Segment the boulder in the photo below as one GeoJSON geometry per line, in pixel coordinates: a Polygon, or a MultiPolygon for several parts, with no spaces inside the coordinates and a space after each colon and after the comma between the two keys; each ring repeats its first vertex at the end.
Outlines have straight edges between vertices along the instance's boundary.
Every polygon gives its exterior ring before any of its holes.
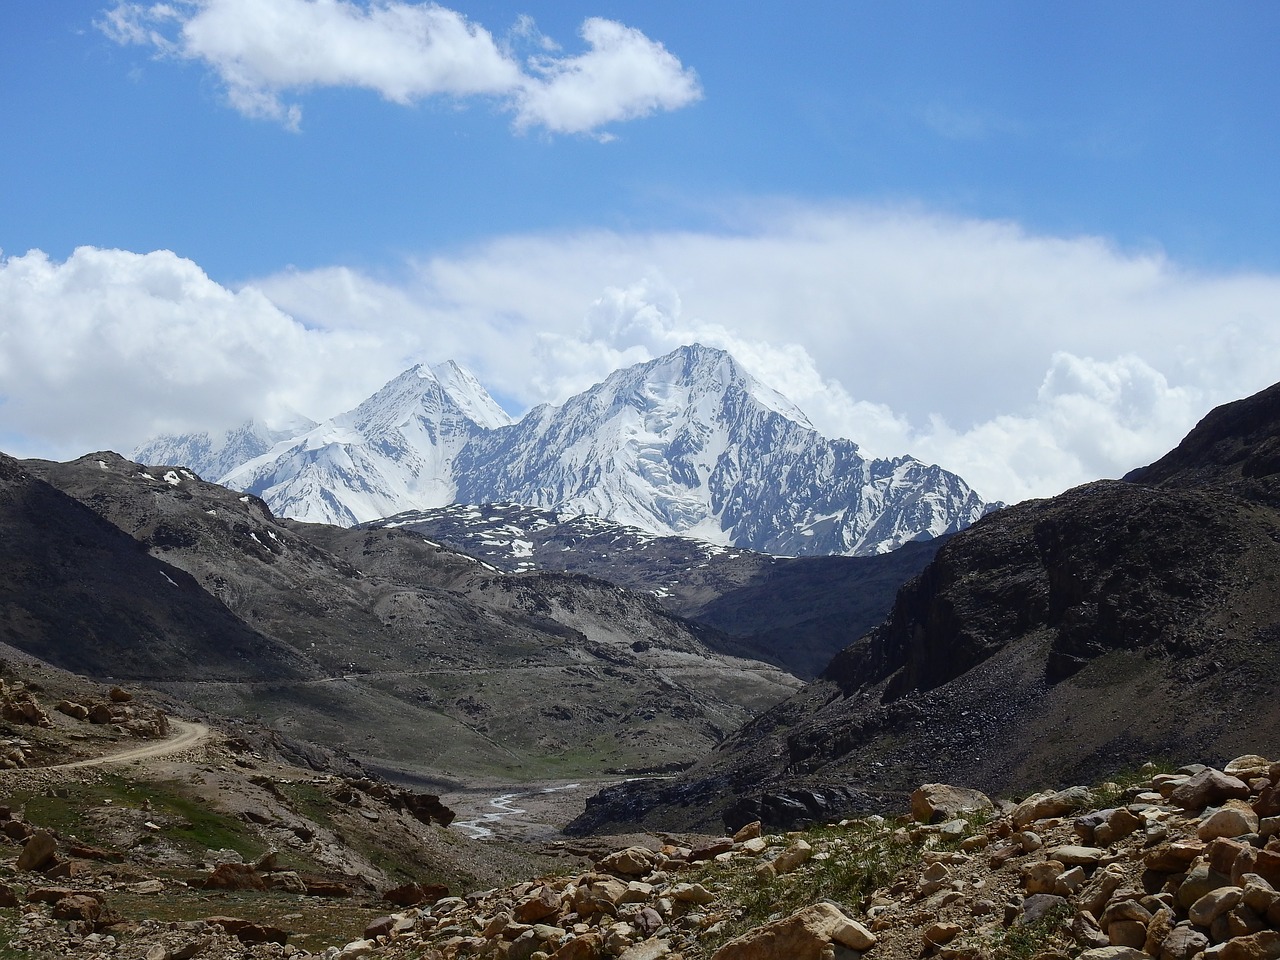
{"type": "Polygon", "coordinates": [[[238,890],[266,890],[265,880],[251,865],[240,863],[223,863],[214,868],[204,880],[202,885],[207,889],[238,890]]]}
{"type": "Polygon", "coordinates": [[[19,871],[44,871],[55,863],[56,840],[51,834],[43,830],[38,830],[27,839],[17,860],[16,866],[19,871]]]}
{"type": "Polygon", "coordinates": [[[1012,822],[1015,830],[1020,830],[1036,820],[1062,816],[1085,807],[1091,800],[1092,795],[1089,789],[1083,786],[1077,786],[1064,790],[1037,794],[1029,797],[1016,806],[1011,816],[1012,822]]]}
{"type": "Polygon", "coordinates": [[[994,811],[994,805],[987,795],[977,790],[945,784],[933,783],[920,786],[911,794],[911,814],[914,820],[926,824],[953,820],[962,814],[979,812],[988,813],[994,811]]]}
{"type": "Polygon", "coordinates": [[[1250,795],[1249,787],[1244,781],[1212,768],[1206,768],[1172,790],[1169,799],[1173,804],[1189,810],[1201,810],[1209,806],[1219,805],[1230,799],[1247,799],[1250,795]]]}
{"type": "Polygon", "coordinates": [[[831,945],[836,944],[855,951],[866,951],[876,944],[877,938],[863,926],[847,917],[838,907],[828,903],[818,903],[800,910],[786,918],[766,924],[724,945],[713,955],[712,960],[772,960],[785,957],[789,960],[822,960],[831,956],[831,945]]]}

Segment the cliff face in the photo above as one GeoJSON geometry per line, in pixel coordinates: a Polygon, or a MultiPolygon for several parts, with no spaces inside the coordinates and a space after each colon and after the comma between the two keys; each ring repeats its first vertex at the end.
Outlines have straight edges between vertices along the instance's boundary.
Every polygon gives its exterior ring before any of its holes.
{"type": "Polygon", "coordinates": [[[674,825],[773,810],[779,824],[874,803],[916,781],[949,779],[1001,793],[1071,779],[1093,779],[1153,757],[1198,754],[1216,760],[1264,749],[1280,739],[1280,713],[1271,694],[1280,679],[1280,386],[1214,411],[1170,455],[1120,481],[1101,481],[989,515],[945,544],[931,564],[902,588],[889,618],[835,657],[818,681],[737,732],[682,781],[659,788],[633,788],[602,799],[580,826],[638,818],[647,823],[674,825]]]}

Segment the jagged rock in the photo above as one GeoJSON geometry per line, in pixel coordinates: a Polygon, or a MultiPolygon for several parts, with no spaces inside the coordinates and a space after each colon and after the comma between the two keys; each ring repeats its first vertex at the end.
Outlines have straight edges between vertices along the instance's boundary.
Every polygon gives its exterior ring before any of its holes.
{"type": "Polygon", "coordinates": [[[16,868],[20,871],[43,871],[53,865],[55,858],[56,840],[48,831],[38,830],[27,839],[17,860],[16,868]]]}
{"type": "Polygon", "coordinates": [[[1280,931],[1268,930],[1248,936],[1231,939],[1224,944],[1220,956],[1221,960],[1277,960],[1280,956],[1280,931]]]}
{"type": "Polygon", "coordinates": [[[934,783],[921,785],[911,794],[911,816],[919,823],[933,823],[955,819],[965,813],[994,811],[994,805],[988,796],[977,790],[945,784],[934,783]]]}
{"type": "Polygon", "coordinates": [[[549,886],[543,885],[530,897],[517,903],[514,912],[514,916],[517,921],[523,923],[531,923],[554,916],[559,912],[561,905],[561,897],[559,893],[549,886]]]}
{"type": "Polygon", "coordinates": [[[764,925],[724,945],[713,955],[712,960],[770,960],[785,957],[789,960],[819,960],[830,955],[830,944],[836,943],[851,950],[868,950],[876,944],[877,938],[862,925],[850,919],[833,904],[819,903],[803,909],[786,918],[764,925]]]}
{"type": "Polygon", "coordinates": [[[761,820],[755,820],[745,825],[735,832],[732,838],[735,843],[741,844],[759,838],[762,833],[763,826],[761,820]]]}

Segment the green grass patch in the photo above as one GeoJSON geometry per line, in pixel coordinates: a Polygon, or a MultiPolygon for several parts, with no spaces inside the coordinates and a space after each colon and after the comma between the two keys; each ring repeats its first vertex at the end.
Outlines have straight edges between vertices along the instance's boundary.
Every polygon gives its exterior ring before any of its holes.
{"type": "Polygon", "coordinates": [[[784,917],[817,901],[830,900],[858,913],[873,891],[888,884],[898,873],[919,859],[922,846],[895,832],[901,821],[857,820],[844,827],[835,826],[821,827],[805,832],[802,837],[819,853],[827,853],[825,859],[810,859],[806,864],[785,876],[762,879],[755,875],[753,862],[748,868],[733,860],[726,864],[710,863],[681,877],[705,885],[734,907],[719,934],[704,941],[708,955],[725,942],[771,920],[784,917]]]}

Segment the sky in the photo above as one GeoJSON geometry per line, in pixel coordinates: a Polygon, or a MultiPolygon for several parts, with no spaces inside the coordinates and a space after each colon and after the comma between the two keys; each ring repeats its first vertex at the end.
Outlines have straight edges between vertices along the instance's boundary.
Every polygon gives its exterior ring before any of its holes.
{"type": "Polygon", "coordinates": [[[960,473],[985,497],[1012,502],[1125,472],[1161,456],[1209,409],[1280,380],[1280,6],[1270,2],[910,2],[497,2],[433,4],[404,0],[57,0],[0,0],[0,451],[62,460],[104,448],[126,453],[157,433],[226,428],[247,419],[327,418],[353,406],[409,365],[455,360],[471,370],[513,416],[587,388],[614,370],[695,341],[729,349],[753,374],[797,403],[824,434],[856,440],[870,456],[913,455],[960,473]]]}

